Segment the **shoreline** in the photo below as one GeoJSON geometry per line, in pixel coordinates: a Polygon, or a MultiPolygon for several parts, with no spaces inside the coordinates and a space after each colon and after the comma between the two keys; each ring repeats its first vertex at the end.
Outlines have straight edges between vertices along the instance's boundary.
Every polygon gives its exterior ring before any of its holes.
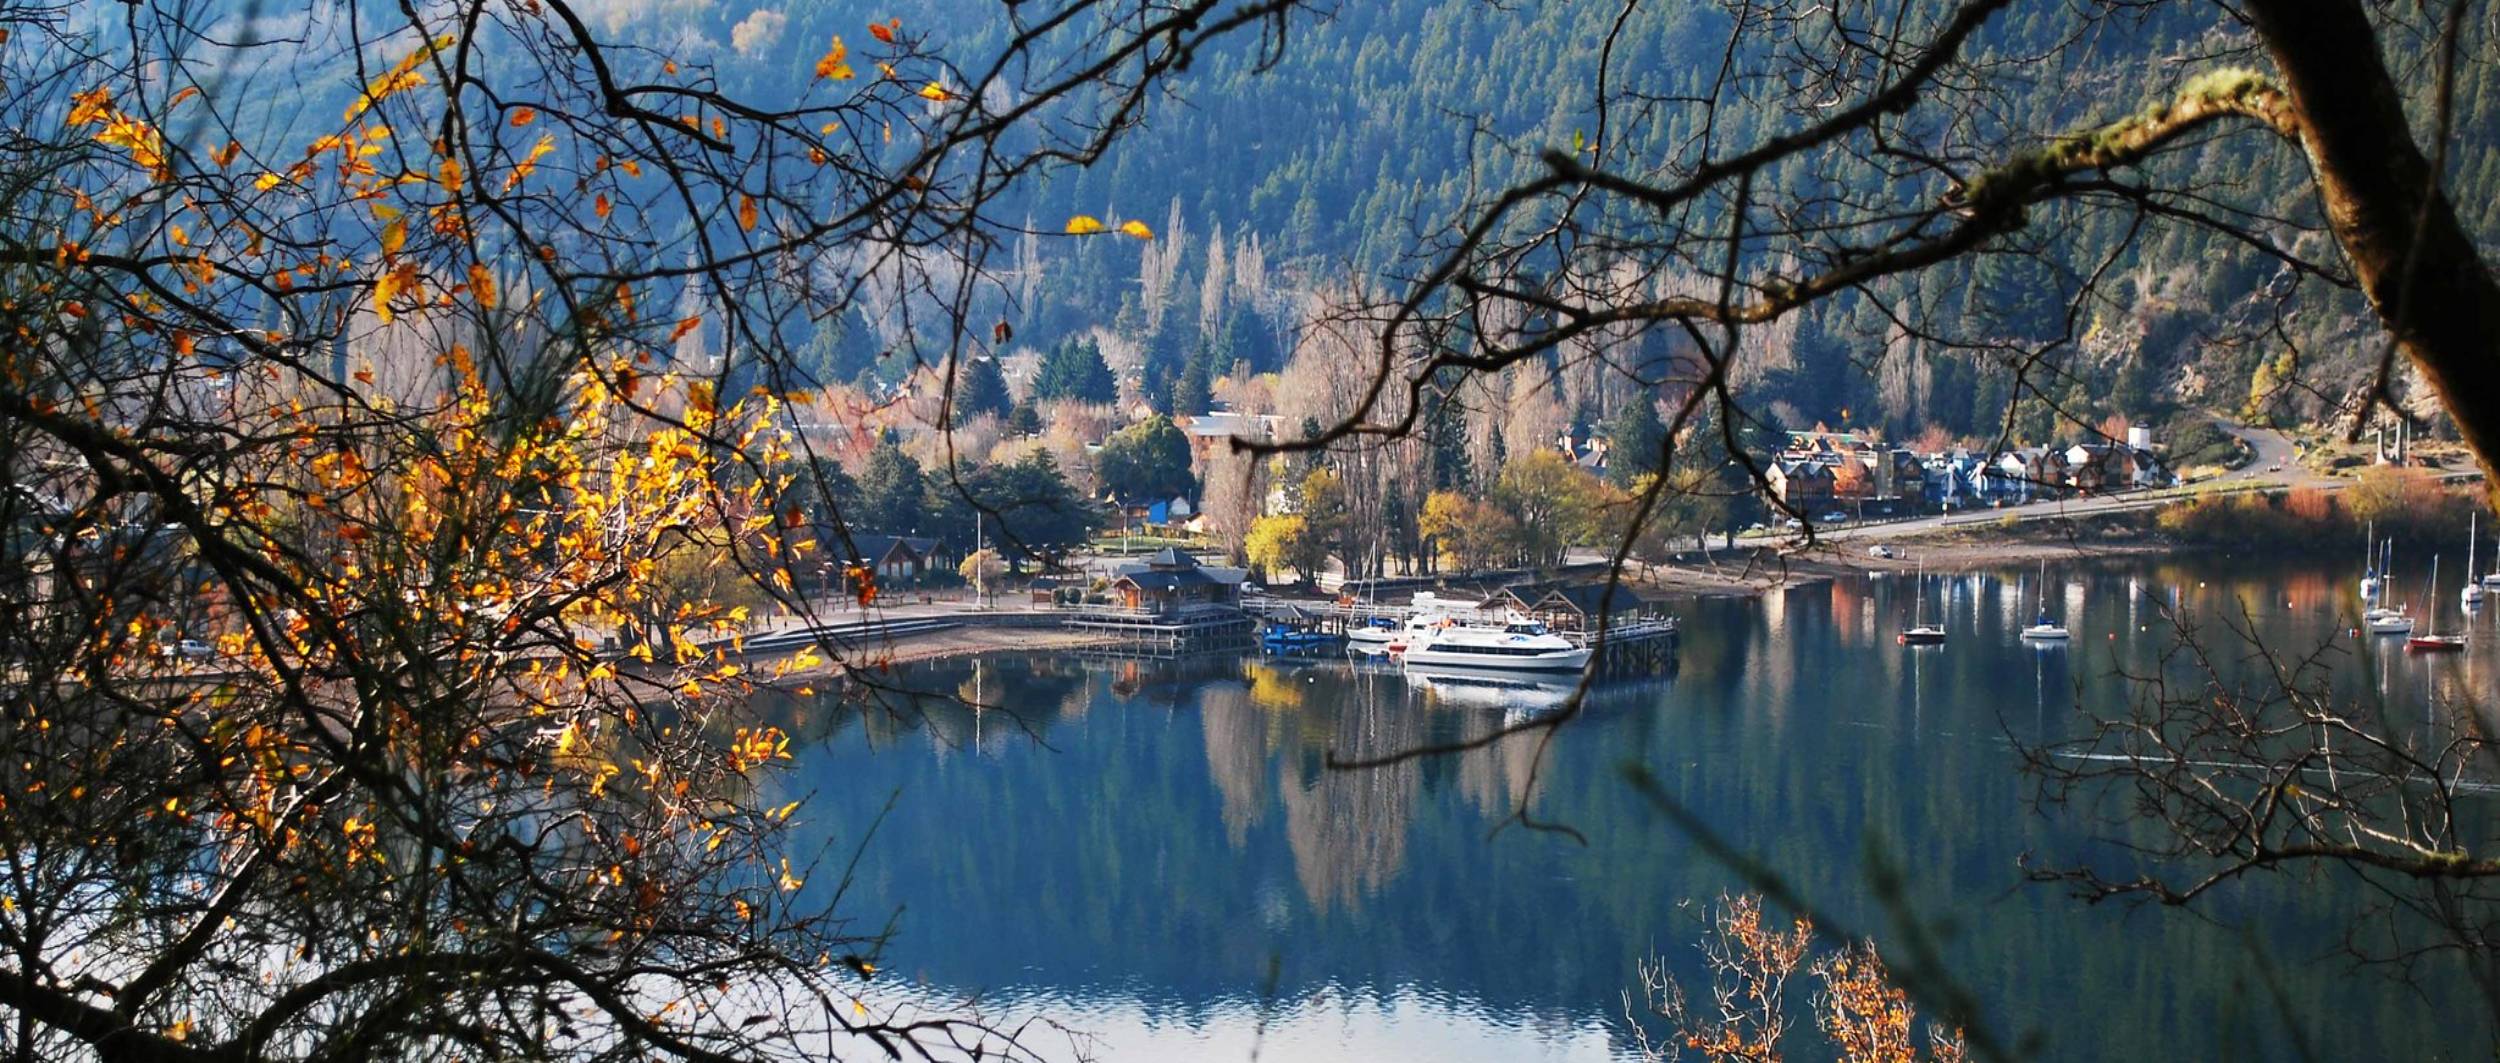
{"type": "Polygon", "coordinates": [[[1768,546],[1717,552],[1717,563],[1688,562],[1647,571],[1636,564],[1627,570],[1625,581],[1644,593],[1698,597],[1754,597],[1775,589],[1828,582],[1840,576],[1870,573],[1915,573],[1923,565],[1933,573],[1960,573],[2055,562],[2167,556],[2200,551],[2203,547],[2160,540],[2145,534],[2095,538],[2078,537],[2006,538],[1978,541],[1921,539],[1887,542],[1896,555],[1888,559],[1871,555],[1867,546],[1853,543],[1820,543],[1790,554],[1768,546]]]}

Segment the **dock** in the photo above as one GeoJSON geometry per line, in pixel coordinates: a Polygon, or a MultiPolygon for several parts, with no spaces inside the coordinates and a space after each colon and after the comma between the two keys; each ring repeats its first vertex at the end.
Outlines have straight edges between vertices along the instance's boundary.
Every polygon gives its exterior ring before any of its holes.
{"type": "Polygon", "coordinates": [[[1258,619],[1244,610],[1227,607],[1205,607],[1173,611],[1115,606],[1087,606],[1070,610],[1064,623],[1068,628],[1109,636],[1103,651],[1132,656],[1174,656],[1255,648],[1258,619]]]}

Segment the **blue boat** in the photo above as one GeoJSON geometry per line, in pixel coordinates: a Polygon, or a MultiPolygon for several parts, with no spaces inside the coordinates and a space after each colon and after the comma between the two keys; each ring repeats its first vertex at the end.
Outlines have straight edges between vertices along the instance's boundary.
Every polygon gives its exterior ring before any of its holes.
{"type": "Polygon", "coordinates": [[[1342,645],[1345,640],[1343,635],[1284,624],[1271,623],[1262,630],[1260,637],[1261,646],[1265,652],[1278,655],[1311,654],[1332,650],[1342,645]]]}

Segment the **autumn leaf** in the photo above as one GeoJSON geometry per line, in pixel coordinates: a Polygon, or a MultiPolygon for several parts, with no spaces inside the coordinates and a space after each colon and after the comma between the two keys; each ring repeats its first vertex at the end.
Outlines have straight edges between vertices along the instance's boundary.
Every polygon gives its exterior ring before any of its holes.
{"type": "Polygon", "coordinates": [[[1151,228],[1141,221],[1133,219],[1123,223],[1120,228],[1120,232],[1137,239],[1150,241],[1155,237],[1151,228]]]}
{"type": "Polygon", "coordinates": [[[667,343],[674,344],[689,333],[700,327],[703,318],[699,315],[682,318],[676,325],[669,337],[667,343]]]}
{"type": "Polygon", "coordinates": [[[923,86],[918,93],[922,97],[938,102],[946,102],[956,99],[954,95],[942,85],[937,82],[933,81],[923,86]]]}
{"type": "Polygon", "coordinates": [[[896,40],[896,32],[899,28],[900,22],[899,18],[893,18],[883,24],[873,23],[869,24],[869,33],[882,43],[893,44],[896,40]]]}
{"type": "Polygon", "coordinates": [[[528,126],[536,120],[538,114],[534,108],[527,106],[520,106],[515,108],[509,120],[509,124],[516,128],[528,126]]]}
{"type": "Polygon", "coordinates": [[[1090,235],[1105,232],[1107,227],[1097,218],[1087,215],[1078,215],[1070,218],[1066,223],[1065,232],[1071,235],[1090,235]]]}
{"type": "Polygon", "coordinates": [[[480,305],[492,305],[495,301],[496,287],[492,273],[482,264],[473,264],[468,267],[469,288],[480,305]]]}
{"type": "Polygon", "coordinates": [[[513,170],[509,173],[502,189],[507,193],[522,183],[534,170],[540,159],[553,150],[555,146],[555,140],[552,134],[543,134],[524,158],[515,164],[513,170]]]}
{"type": "Polygon", "coordinates": [[[405,218],[398,218],[389,222],[383,230],[380,237],[380,247],[385,256],[398,254],[404,246],[407,238],[407,223],[405,218]]]}
{"type": "Polygon", "coordinates": [[[609,217],[612,210],[612,206],[608,198],[603,192],[594,197],[594,214],[603,220],[609,217]]]}
{"type": "Polygon", "coordinates": [[[815,75],[818,79],[849,80],[855,77],[855,73],[846,60],[847,49],[840,36],[834,35],[827,53],[816,62],[815,75]]]}
{"type": "Polygon", "coordinates": [[[752,196],[741,195],[737,214],[738,226],[745,231],[753,231],[758,223],[758,205],[752,196]]]}

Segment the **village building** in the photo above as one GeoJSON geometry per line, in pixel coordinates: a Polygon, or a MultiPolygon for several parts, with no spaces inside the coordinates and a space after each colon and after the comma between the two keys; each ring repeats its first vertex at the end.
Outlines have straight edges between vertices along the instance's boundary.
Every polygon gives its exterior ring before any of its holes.
{"type": "Polygon", "coordinates": [[[1107,589],[1120,607],[1168,618],[1185,618],[1208,613],[1239,613],[1245,570],[1202,566],[1192,555],[1168,547],[1136,562],[1119,566],[1107,589]]]}
{"type": "Polygon", "coordinates": [[[1817,460],[1784,459],[1771,463],[1765,470],[1765,478],[1773,496],[1792,509],[1806,509],[1830,502],[1834,496],[1834,478],[1832,467],[1817,460]]]}
{"type": "MultiPolygon", "coordinates": [[[[946,570],[945,559],[939,556],[943,546],[934,538],[855,533],[849,537],[853,548],[843,567],[863,567],[872,572],[880,583],[898,583],[911,581],[931,572],[946,570]]],[[[840,539],[831,539],[834,550],[839,551],[840,539]]]]}

